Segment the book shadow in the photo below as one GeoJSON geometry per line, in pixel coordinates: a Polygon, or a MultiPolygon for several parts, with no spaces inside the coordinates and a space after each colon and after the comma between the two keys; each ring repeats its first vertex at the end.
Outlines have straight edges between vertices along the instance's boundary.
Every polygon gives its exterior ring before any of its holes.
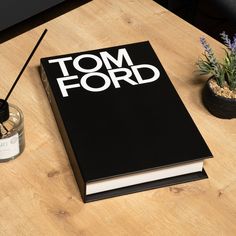
{"type": "MultiPolygon", "coordinates": [[[[56,175],[60,174],[61,180],[59,180],[63,182],[63,188],[65,189],[69,196],[69,198],[78,200],[80,203],[84,203],[83,202],[79,189],[78,185],[74,176],[72,168],[68,156],[65,162],[65,160],[61,160],[61,157],[67,155],[65,148],[62,149],[64,149],[63,152],[58,150],[55,151],[54,160],[58,161],[57,162],[57,167],[54,169],[48,172],[47,176],[50,178],[54,177],[54,175],[56,175]],[[69,168],[69,173],[68,171],[69,168]]],[[[47,95],[42,82],[40,78],[41,78],[40,71],[40,66],[35,67],[29,67],[28,70],[30,74],[35,77],[35,72],[36,70],[38,75],[37,84],[34,84],[35,88],[34,93],[39,98],[39,100],[42,95],[41,91],[43,90],[44,95],[47,99],[46,100],[49,106],[49,108],[51,112],[51,116],[54,117],[54,115],[51,109],[50,104],[48,100],[47,95]]],[[[62,138],[60,134],[59,129],[57,129],[56,132],[59,139],[62,144],[63,148],[64,146],[64,144],[62,138]]],[[[55,136],[55,129],[51,130],[52,129],[48,129],[48,132],[52,134],[51,136],[55,136]]],[[[47,123],[47,117],[46,115],[42,117],[44,119],[43,123],[47,123]]],[[[57,123],[56,126],[57,128],[57,123]]]]}

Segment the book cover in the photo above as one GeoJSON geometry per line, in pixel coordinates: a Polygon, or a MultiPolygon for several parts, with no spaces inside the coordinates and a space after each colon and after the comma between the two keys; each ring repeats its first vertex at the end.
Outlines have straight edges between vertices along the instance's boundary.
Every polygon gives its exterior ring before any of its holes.
{"type": "Polygon", "coordinates": [[[96,50],[56,56],[41,59],[41,77],[67,151],[83,200],[86,202],[133,192],[206,178],[208,178],[202,166],[203,160],[213,156],[177,93],[149,42],[141,42],[96,50]]]}

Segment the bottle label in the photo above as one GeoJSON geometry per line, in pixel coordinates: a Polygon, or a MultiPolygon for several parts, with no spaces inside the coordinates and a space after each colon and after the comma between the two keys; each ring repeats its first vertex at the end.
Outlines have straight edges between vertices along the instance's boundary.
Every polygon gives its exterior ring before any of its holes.
{"type": "Polygon", "coordinates": [[[18,133],[12,136],[12,137],[0,139],[0,159],[2,160],[10,158],[15,156],[19,154],[20,150],[19,149],[19,137],[18,133]]]}

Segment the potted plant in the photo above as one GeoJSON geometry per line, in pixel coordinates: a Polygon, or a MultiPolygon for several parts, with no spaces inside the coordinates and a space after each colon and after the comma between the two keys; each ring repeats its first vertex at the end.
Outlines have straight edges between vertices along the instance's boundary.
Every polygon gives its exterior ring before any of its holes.
{"type": "Polygon", "coordinates": [[[226,47],[224,50],[226,52],[222,61],[218,61],[212,49],[204,37],[200,37],[200,41],[204,49],[203,58],[200,58],[197,63],[198,69],[202,75],[206,75],[206,74],[211,76],[207,81],[204,87],[202,96],[203,100],[203,103],[210,112],[214,115],[218,117],[227,119],[236,118],[236,34],[231,40],[225,32],[221,33],[221,37],[226,47]]]}

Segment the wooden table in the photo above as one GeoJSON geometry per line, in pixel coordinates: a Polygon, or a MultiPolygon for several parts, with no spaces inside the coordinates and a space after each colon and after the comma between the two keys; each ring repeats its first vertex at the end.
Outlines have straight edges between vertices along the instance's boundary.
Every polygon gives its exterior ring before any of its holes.
{"type": "MultiPolygon", "coordinates": [[[[94,0],[60,17],[0,45],[1,97],[4,97],[42,31],[46,27],[49,31],[26,70],[9,101],[17,105],[23,110],[25,117],[26,148],[24,152],[18,159],[0,165],[0,235],[50,235],[167,235],[236,235],[236,120],[221,120],[210,115],[201,103],[200,94],[205,78],[201,78],[194,73],[196,59],[201,55],[202,49],[199,43],[199,38],[203,33],[150,0],[94,0]],[[55,120],[41,82],[38,71],[39,61],[41,57],[95,49],[146,40],[150,41],[187,108],[214,155],[214,159],[207,160],[204,165],[210,179],[133,194],[85,204],[82,202],[55,120]]],[[[222,55],[222,45],[211,38],[206,37],[214,47],[217,55],[222,55]]]]}

